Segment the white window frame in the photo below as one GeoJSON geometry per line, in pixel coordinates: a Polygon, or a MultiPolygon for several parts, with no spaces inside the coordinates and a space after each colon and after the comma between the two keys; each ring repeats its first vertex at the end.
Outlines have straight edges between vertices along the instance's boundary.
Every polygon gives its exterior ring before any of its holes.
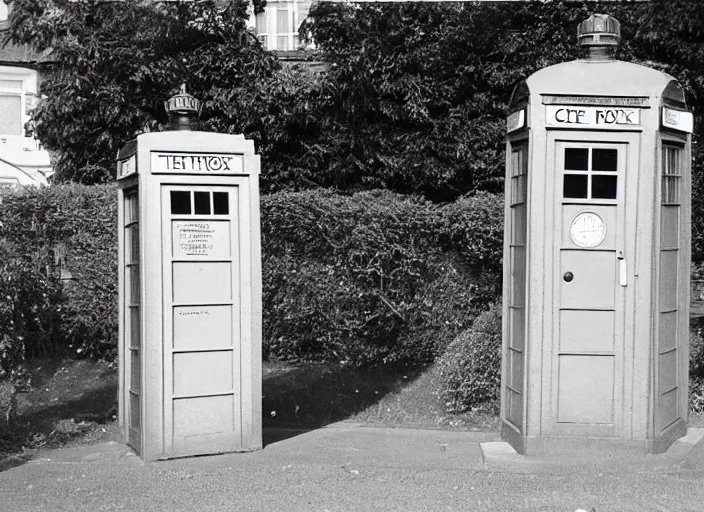
{"type": "Polygon", "coordinates": [[[266,31],[257,25],[256,30],[256,34],[262,43],[265,49],[271,51],[279,50],[278,45],[278,37],[287,37],[287,46],[289,51],[298,49],[298,29],[300,24],[298,0],[290,0],[288,1],[275,1],[267,2],[264,12],[266,31]],[[277,32],[277,20],[279,11],[286,11],[288,14],[288,25],[293,28],[293,31],[281,33],[277,32]]]}
{"type": "Polygon", "coordinates": [[[20,135],[12,135],[0,134],[0,144],[11,142],[23,144],[27,142],[26,140],[24,128],[26,124],[30,119],[30,112],[36,103],[37,97],[37,87],[38,75],[37,71],[26,68],[6,66],[0,66],[0,80],[15,81],[21,82],[21,89],[0,86],[0,95],[5,96],[16,96],[20,97],[21,122],[20,129],[20,135]]]}

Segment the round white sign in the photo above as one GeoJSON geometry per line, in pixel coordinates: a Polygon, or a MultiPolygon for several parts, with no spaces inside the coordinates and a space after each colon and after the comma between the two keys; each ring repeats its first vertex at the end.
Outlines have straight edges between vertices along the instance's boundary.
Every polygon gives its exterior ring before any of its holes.
{"type": "Polygon", "coordinates": [[[603,219],[597,214],[590,212],[584,212],[579,214],[573,219],[570,230],[570,236],[572,240],[578,247],[591,248],[599,246],[604,240],[606,233],[606,228],[603,219]]]}

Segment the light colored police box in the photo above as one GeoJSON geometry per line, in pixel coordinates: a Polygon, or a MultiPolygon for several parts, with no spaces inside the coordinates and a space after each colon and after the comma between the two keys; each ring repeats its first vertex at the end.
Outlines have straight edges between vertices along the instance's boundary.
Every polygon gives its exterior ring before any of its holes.
{"type": "Polygon", "coordinates": [[[119,152],[117,160],[119,235],[119,420],[126,441],[144,460],[252,450],[262,448],[261,397],[261,272],[258,177],[261,165],[253,143],[242,136],[192,131],[172,131],[139,135],[119,152]]]}
{"type": "Polygon", "coordinates": [[[612,59],[609,52],[621,36],[617,20],[597,14],[580,25],[579,40],[588,52],[587,58],[540,69],[515,88],[510,105],[506,166],[501,411],[502,435],[518,452],[529,455],[584,449],[662,452],[687,431],[691,177],[691,149],[692,115],[686,109],[684,91],[671,76],[647,67],[612,59]]]}

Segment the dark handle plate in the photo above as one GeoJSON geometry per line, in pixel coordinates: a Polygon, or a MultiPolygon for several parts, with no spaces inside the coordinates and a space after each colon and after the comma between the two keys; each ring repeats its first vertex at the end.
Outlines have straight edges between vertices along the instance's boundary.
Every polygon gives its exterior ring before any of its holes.
{"type": "Polygon", "coordinates": [[[574,276],[573,276],[572,272],[569,272],[569,271],[565,273],[563,277],[564,281],[569,282],[571,282],[572,281],[574,276]]]}

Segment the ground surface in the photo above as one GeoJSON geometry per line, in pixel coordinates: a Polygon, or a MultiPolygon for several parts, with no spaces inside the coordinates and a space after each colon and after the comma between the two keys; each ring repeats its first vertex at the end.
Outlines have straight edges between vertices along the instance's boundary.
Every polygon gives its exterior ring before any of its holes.
{"type": "Polygon", "coordinates": [[[371,511],[428,512],[574,512],[580,509],[589,512],[701,512],[704,501],[704,476],[701,456],[690,462],[686,457],[642,456],[639,464],[614,465],[613,461],[586,464],[571,459],[564,465],[544,467],[531,461],[498,469],[483,466],[481,443],[498,439],[495,433],[360,427],[345,421],[272,443],[256,452],[143,463],[124,444],[114,443],[45,451],[28,463],[0,473],[0,512],[91,512],[102,511],[157,512],[230,512],[235,511],[300,512],[367,512],[371,511]]]}
{"type": "MultiPolygon", "coordinates": [[[[369,425],[400,427],[437,428],[477,431],[497,431],[498,420],[495,414],[477,411],[461,415],[445,415],[438,404],[434,371],[419,372],[403,366],[387,366],[363,369],[341,364],[289,364],[273,362],[263,364],[263,401],[264,427],[271,428],[313,429],[343,420],[369,425]]],[[[35,456],[38,450],[120,440],[117,422],[117,366],[86,360],[63,359],[35,361],[31,366],[31,387],[28,392],[20,393],[18,402],[19,420],[14,430],[0,433],[0,470],[25,462],[35,456]]]]}
{"type": "MultiPolygon", "coordinates": [[[[275,428],[309,430],[347,419],[360,425],[486,432],[498,432],[499,424],[496,414],[491,411],[476,411],[458,415],[444,414],[437,398],[437,378],[434,367],[421,372],[402,366],[389,366],[366,369],[336,364],[291,364],[272,362],[263,366],[263,411],[265,428],[275,428]]],[[[42,450],[120,440],[117,418],[117,369],[115,365],[85,360],[63,359],[37,361],[31,366],[32,386],[30,391],[19,395],[19,422],[13,430],[0,432],[0,471],[21,464],[34,457],[42,450]]],[[[704,427],[704,413],[690,416],[689,427],[704,427]]]]}

